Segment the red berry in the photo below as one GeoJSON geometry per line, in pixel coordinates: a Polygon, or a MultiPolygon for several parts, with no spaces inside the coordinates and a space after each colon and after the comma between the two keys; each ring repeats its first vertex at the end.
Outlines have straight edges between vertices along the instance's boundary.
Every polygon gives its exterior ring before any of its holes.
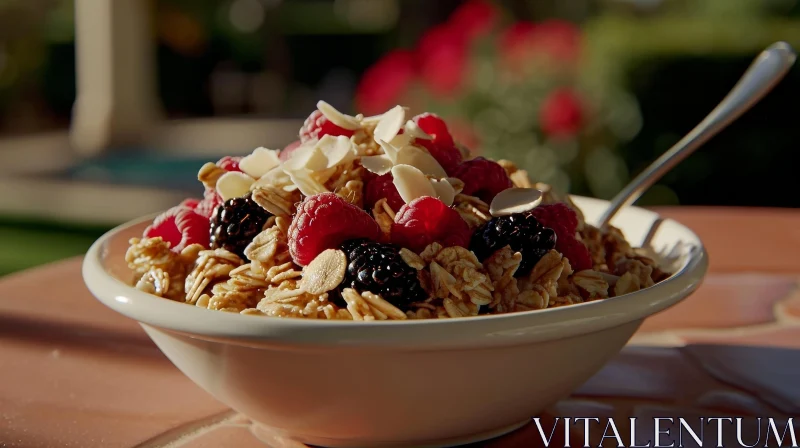
{"type": "Polygon", "coordinates": [[[408,248],[416,252],[420,252],[429,244],[437,242],[446,247],[453,246],[468,248],[472,232],[457,211],[449,207],[437,198],[426,196],[414,200],[400,209],[395,218],[395,222],[392,226],[391,237],[392,243],[408,248]]]}
{"type": "Polygon", "coordinates": [[[559,239],[562,235],[557,231],[561,229],[569,234],[573,234],[577,231],[578,221],[576,212],[564,203],[556,203],[552,204],[543,204],[529,211],[542,225],[555,229],[559,239]]]}
{"type": "Polygon", "coordinates": [[[239,162],[241,161],[242,157],[225,156],[216,163],[216,165],[223,169],[227,171],[242,171],[239,167],[239,162]]]}
{"type": "Polygon", "coordinates": [[[337,247],[347,240],[357,238],[365,238],[376,241],[380,240],[382,236],[381,229],[375,220],[363,210],[339,197],[334,193],[320,193],[306,198],[300,205],[294,218],[289,228],[288,241],[291,256],[298,265],[305,266],[324,250],[337,247]]]}
{"type": "Polygon", "coordinates": [[[577,272],[583,270],[592,269],[593,263],[588,249],[585,244],[574,237],[561,240],[563,239],[557,238],[556,250],[560,252],[564,257],[568,259],[573,270],[577,272]]]}
{"type": "Polygon", "coordinates": [[[287,145],[284,149],[279,152],[279,160],[284,161],[288,160],[293,152],[303,143],[299,139],[287,145]]]}
{"type": "Polygon", "coordinates": [[[204,199],[198,203],[194,210],[199,214],[205,217],[210,219],[211,216],[216,208],[224,202],[218,193],[214,190],[206,190],[204,199]]]}
{"type": "Polygon", "coordinates": [[[482,157],[478,157],[462,163],[457,167],[452,175],[466,183],[462,192],[467,195],[476,196],[487,203],[491,203],[492,199],[500,192],[512,187],[513,185],[504,168],[495,162],[482,157]]]}
{"type": "Polygon", "coordinates": [[[553,229],[557,236],[555,249],[567,258],[574,270],[578,271],[592,268],[592,261],[588,250],[584,243],[578,240],[576,236],[578,221],[576,212],[564,203],[556,203],[554,204],[540,205],[529,212],[544,226],[553,229]]]}
{"type": "Polygon", "coordinates": [[[354,131],[342,128],[329,121],[319,110],[315,110],[305,121],[304,124],[299,133],[300,139],[303,143],[307,141],[320,138],[325,135],[339,136],[342,135],[349,137],[353,135],[354,131]]]}
{"type": "Polygon", "coordinates": [[[450,133],[444,120],[437,115],[432,113],[427,112],[416,116],[412,119],[420,128],[428,134],[433,137],[433,142],[443,147],[454,147],[454,141],[450,133]]]}
{"type": "Polygon", "coordinates": [[[207,249],[209,245],[209,219],[182,205],[179,205],[168,210],[157,217],[152,224],[145,229],[144,236],[148,238],[159,237],[170,244],[171,250],[178,253],[191,244],[200,244],[207,249]]]}
{"type": "Polygon", "coordinates": [[[425,147],[430,153],[435,158],[448,174],[451,174],[454,170],[462,161],[462,154],[457,148],[444,120],[434,114],[427,112],[412,118],[422,130],[433,137],[433,140],[419,139],[415,139],[415,144],[425,147]]]}
{"type": "Polygon", "coordinates": [[[194,198],[188,198],[183,201],[179,206],[187,208],[193,210],[198,206],[201,201],[201,200],[194,198]]]}
{"type": "Polygon", "coordinates": [[[378,201],[383,198],[387,198],[387,203],[395,212],[405,205],[404,199],[402,199],[393,182],[393,177],[391,172],[375,177],[367,182],[365,189],[365,205],[371,210],[378,201]]]}

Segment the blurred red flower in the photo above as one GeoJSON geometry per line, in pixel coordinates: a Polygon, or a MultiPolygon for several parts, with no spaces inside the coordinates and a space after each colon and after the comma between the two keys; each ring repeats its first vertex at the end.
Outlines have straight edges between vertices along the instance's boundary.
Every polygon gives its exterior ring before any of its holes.
{"type": "Polygon", "coordinates": [[[416,77],[415,66],[415,58],[413,52],[406,50],[394,50],[385,55],[364,73],[356,90],[355,99],[359,112],[369,115],[382,113],[396,105],[405,94],[416,77]]]}
{"type": "Polygon", "coordinates": [[[518,22],[512,25],[503,32],[498,41],[499,51],[509,64],[516,67],[538,56],[544,56],[555,62],[564,63],[574,63],[580,55],[581,45],[581,33],[580,28],[569,22],[558,20],[549,20],[537,23],[527,22],[518,22]]]}
{"type": "Polygon", "coordinates": [[[468,57],[468,47],[462,33],[449,22],[432,28],[421,37],[417,50],[417,58],[422,83],[434,94],[445,97],[450,96],[458,92],[462,84],[468,57]]]}
{"type": "Polygon", "coordinates": [[[569,89],[562,88],[553,92],[545,99],[540,110],[540,124],[544,133],[551,137],[569,137],[577,134],[583,124],[584,114],[582,102],[580,98],[576,93],[569,89]]]}
{"type": "Polygon", "coordinates": [[[471,0],[460,6],[452,13],[448,21],[456,30],[463,34],[467,41],[486,35],[491,31],[497,22],[499,17],[499,13],[496,7],[490,2],[483,0],[471,0]]]}

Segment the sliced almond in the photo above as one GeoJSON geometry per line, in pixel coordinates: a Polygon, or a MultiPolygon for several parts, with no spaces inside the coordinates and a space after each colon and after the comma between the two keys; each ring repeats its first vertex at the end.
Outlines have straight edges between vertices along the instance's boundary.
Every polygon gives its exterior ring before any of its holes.
{"type": "Polygon", "coordinates": [[[392,141],[402,128],[405,121],[406,112],[404,108],[398,105],[383,114],[374,131],[374,138],[377,143],[381,140],[387,142],[392,141]]]}
{"type": "Polygon", "coordinates": [[[282,168],[282,166],[276,166],[276,167],[267,172],[256,181],[251,188],[254,188],[260,186],[288,186],[292,184],[290,177],[282,168]]]}
{"type": "Polygon", "coordinates": [[[218,179],[216,186],[216,190],[224,201],[232,198],[241,197],[248,193],[255,179],[241,172],[232,171],[224,174],[218,179]]]}
{"type": "Polygon", "coordinates": [[[310,196],[328,191],[325,187],[313,178],[308,170],[289,171],[288,173],[292,181],[296,185],[303,195],[310,196]]]}
{"type": "Polygon", "coordinates": [[[335,249],[327,249],[321,253],[310,263],[303,270],[302,278],[299,284],[299,288],[310,294],[317,295],[333,290],[343,281],[347,263],[346,256],[341,250],[335,249]]]}
{"type": "Polygon", "coordinates": [[[430,182],[436,193],[436,197],[448,206],[450,206],[453,204],[456,193],[452,185],[445,179],[429,179],[430,182]]]}
{"type": "MultiPolygon", "coordinates": [[[[328,163],[327,157],[323,153],[318,142],[318,144],[312,147],[302,148],[302,152],[297,152],[293,153],[291,158],[283,164],[284,170],[291,171],[306,169],[313,171],[319,171],[325,169],[328,163]]],[[[327,135],[322,138],[328,137],[327,135]]]]}
{"type": "Polygon", "coordinates": [[[420,197],[427,196],[436,197],[436,191],[423,172],[413,166],[402,164],[394,166],[391,170],[395,187],[403,200],[408,203],[420,197]]]}
{"type": "Polygon", "coordinates": [[[315,152],[316,143],[309,144],[309,141],[294,150],[288,160],[284,161],[282,166],[284,170],[288,170],[290,171],[304,169],[315,152]]]}
{"type": "Polygon", "coordinates": [[[362,166],[369,171],[375,174],[382,175],[388,173],[392,169],[393,163],[391,159],[387,155],[383,155],[371,156],[367,156],[361,157],[360,161],[362,166]]]}
{"type": "Polygon", "coordinates": [[[408,120],[404,127],[404,134],[401,135],[407,135],[411,138],[415,138],[427,140],[431,140],[434,138],[428,134],[418,126],[418,124],[412,120],[408,120]]]}
{"type": "Polygon", "coordinates": [[[502,216],[525,212],[531,210],[537,206],[542,202],[543,192],[539,190],[531,188],[509,188],[498,193],[492,201],[490,207],[490,214],[495,217],[502,216]]]}
{"type": "Polygon", "coordinates": [[[378,140],[378,144],[380,145],[383,150],[385,154],[393,163],[397,163],[398,155],[401,149],[397,147],[386,141],[382,140],[378,140]]]}
{"type": "Polygon", "coordinates": [[[452,177],[448,177],[446,180],[450,183],[453,188],[456,195],[460,194],[462,192],[465,185],[463,181],[460,179],[452,177]]]}
{"type": "Polygon", "coordinates": [[[334,144],[332,145],[324,151],[327,158],[327,169],[349,161],[355,158],[355,148],[352,142],[348,137],[342,136],[338,136],[334,144]]]}
{"type": "Polygon", "coordinates": [[[356,130],[361,127],[359,122],[354,117],[344,114],[329,104],[323,101],[318,101],[317,106],[318,110],[331,122],[337,126],[349,130],[356,130]]]}
{"type": "Polygon", "coordinates": [[[277,150],[271,150],[261,147],[256,149],[249,155],[241,159],[239,166],[242,171],[252,177],[258,179],[275,167],[281,163],[279,159],[277,150]]]}
{"type": "Polygon", "coordinates": [[[412,138],[408,133],[402,133],[404,134],[399,134],[394,137],[390,143],[393,146],[397,148],[402,148],[411,144],[412,138]]]}
{"type": "Polygon", "coordinates": [[[425,174],[438,179],[447,177],[447,174],[435,158],[426,151],[416,146],[406,146],[403,150],[398,153],[396,164],[405,164],[413,166],[417,168],[425,174]]]}

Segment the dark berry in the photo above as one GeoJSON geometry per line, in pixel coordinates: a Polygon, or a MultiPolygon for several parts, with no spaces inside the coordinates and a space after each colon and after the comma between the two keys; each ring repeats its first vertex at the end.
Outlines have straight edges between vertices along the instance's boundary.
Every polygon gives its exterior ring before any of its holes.
{"type": "Polygon", "coordinates": [[[402,259],[399,246],[371,241],[366,239],[352,239],[344,242],[341,246],[347,257],[348,262],[344,280],[339,288],[352,288],[359,292],[369,291],[379,295],[386,300],[401,309],[406,309],[410,303],[426,299],[427,295],[419,282],[416,269],[412,268],[402,259]]]}
{"type": "Polygon", "coordinates": [[[521,263],[514,276],[518,277],[528,274],[536,264],[546,253],[554,248],[556,243],[556,234],[552,229],[542,226],[531,213],[520,213],[512,215],[493,218],[475,231],[470,243],[470,248],[482,262],[496,251],[508,245],[514,250],[522,254],[521,263]]]}
{"type": "Polygon", "coordinates": [[[254,237],[260,233],[271,214],[264,209],[251,199],[251,194],[249,193],[243,197],[229,199],[215,209],[210,221],[210,248],[223,248],[245,259],[244,250],[254,237]]]}

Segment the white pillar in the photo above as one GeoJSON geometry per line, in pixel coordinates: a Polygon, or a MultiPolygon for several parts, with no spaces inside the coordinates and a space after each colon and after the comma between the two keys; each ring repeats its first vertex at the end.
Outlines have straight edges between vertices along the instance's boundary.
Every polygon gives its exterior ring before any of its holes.
{"type": "Polygon", "coordinates": [[[86,156],[97,154],[110,147],[142,143],[149,130],[161,117],[161,108],[157,93],[155,63],[155,38],[150,21],[150,2],[142,0],[75,0],[77,95],[73,110],[71,133],[72,144],[76,151],[86,156]]]}

